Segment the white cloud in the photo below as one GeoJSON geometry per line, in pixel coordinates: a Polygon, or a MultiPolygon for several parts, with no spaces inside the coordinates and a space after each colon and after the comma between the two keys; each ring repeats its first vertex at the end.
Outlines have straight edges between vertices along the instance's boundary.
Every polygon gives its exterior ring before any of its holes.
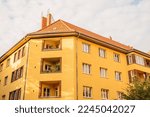
{"type": "Polygon", "coordinates": [[[20,40],[23,37],[28,33],[38,30],[41,26],[40,21],[41,23],[40,17],[42,11],[44,11],[45,16],[49,8],[54,16],[54,19],[63,19],[69,22],[85,28],[92,31],[104,36],[108,37],[111,35],[114,40],[121,42],[128,45],[132,45],[136,48],[146,52],[150,50],[149,44],[150,42],[150,37],[149,33],[150,27],[150,9],[149,11],[150,4],[150,0],[91,0],[78,0],[74,1],[68,0],[12,0],[0,0],[0,27],[1,25],[0,34],[0,55],[4,54],[7,50],[20,40]]]}

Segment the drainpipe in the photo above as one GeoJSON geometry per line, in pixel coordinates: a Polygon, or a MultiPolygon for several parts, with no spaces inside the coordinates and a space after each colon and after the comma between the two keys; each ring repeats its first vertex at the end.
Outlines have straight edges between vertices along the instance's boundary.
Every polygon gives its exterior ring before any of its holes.
{"type": "Polygon", "coordinates": [[[78,101],[78,39],[80,35],[79,31],[78,33],[76,43],[76,98],[78,101]]]}
{"type": "Polygon", "coordinates": [[[28,48],[27,53],[26,66],[25,77],[24,81],[25,79],[24,86],[24,91],[23,96],[23,100],[25,100],[25,96],[26,86],[27,72],[28,66],[29,52],[29,48],[30,44],[28,41],[28,48]]]}

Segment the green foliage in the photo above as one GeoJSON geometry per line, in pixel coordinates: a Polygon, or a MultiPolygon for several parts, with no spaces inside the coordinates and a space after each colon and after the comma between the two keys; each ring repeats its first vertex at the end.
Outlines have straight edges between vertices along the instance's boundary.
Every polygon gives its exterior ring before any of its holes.
{"type": "Polygon", "coordinates": [[[135,83],[129,85],[126,91],[128,93],[124,94],[123,98],[124,96],[124,99],[131,100],[150,100],[150,82],[149,81],[139,82],[141,81],[138,81],[134,82],[135,83]]]}

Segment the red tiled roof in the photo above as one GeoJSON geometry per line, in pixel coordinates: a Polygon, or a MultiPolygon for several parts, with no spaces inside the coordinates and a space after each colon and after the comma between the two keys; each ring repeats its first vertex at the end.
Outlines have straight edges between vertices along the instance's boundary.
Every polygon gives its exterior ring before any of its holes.
{"type": "Polygon", "coordinates": [[[108,38],[104,37],[92,32],[85,29],[79,27],[67,22],[62,20],[59,20],[46,27],[45,28],[31,34],[49,33],[52,32],[70,32],[75,31],[88,36],[96,39],[107,43],[121,48],[127,50],[133,49],[130,47],[120,43],[108,38]]]}

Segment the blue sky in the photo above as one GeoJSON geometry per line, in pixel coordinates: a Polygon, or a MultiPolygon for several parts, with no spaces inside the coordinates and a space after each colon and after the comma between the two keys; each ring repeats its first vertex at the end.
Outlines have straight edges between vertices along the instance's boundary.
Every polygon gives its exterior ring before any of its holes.
{"type": "Polygon", "coordinates": [[[49,11],[52,13],[55,20],[61,19],[79,26],[94,32],[106,37],[111,36],[113,40],[115,40],[127,45],[130,45],[137,49],[147,52],[150,51],[150,37],[149,33],[150,29],[150,0],[73,0],[16,0],[1,0],[0,3],[0,56],[3,54],[28,33],[33,32],[40,29],[41,23],[41,11],[45,15],[47,14],[47,10],[50,9],[49,11]]]}

